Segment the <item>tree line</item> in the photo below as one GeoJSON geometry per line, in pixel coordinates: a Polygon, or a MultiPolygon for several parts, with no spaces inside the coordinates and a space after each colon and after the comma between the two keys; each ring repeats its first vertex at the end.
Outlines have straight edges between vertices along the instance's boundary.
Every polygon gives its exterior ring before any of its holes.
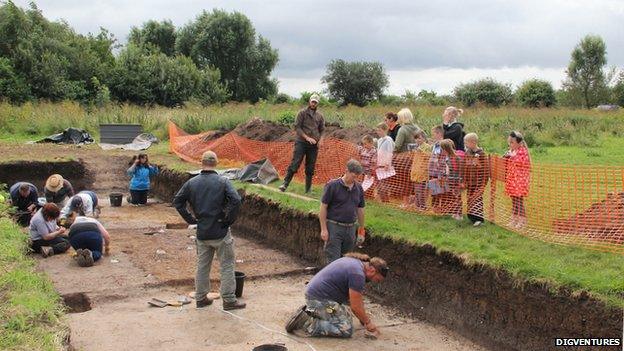
{"type": "MultiPolygon", "coordinates": [[[[97,34],[82,35],[75,32],[67,23],[48,21],[33,2],[26,10],[7,0],[0,8],[0,99],[14,103],[43,100],[52,101],[74,100],[89,105],[104,105],[112,101],[149,105],[178,106],[190,101],[207,104],[235,101],[290,103],[303,102],[310,92],[303,92],[299,100],[278,91],[278,82],[270,76],[278,61],[278,54],[267,39],[257,34],[250,20],[242,13],[217,10],[204,11],[184,26],[177,28],[169,21],[150,21],[131,29],[127,44],[121,47],[111,33],[102,27],[97,34]]],[[[380,62],[350,62],[338,59],[330,62],[321,80],[327,88],[321,104],[352,105],[418,103],[438,105],[458,103],[468,106],[477,104],[491,106],[514,104],[530,107],[548,107],[556,105],[591,108],[599,104],[614,104],[624,106],[624,71],[617,76],[615,68],[607,70],[606,45],[600,36],[587,35],[572,51],[566,79],[558,91],[547,81],[536,79],[527,80],[514,90],[511,85],[488,78],[458,85],[451,95],[441,96],[432,91],[406,92],[401,97],[383,93],[389,85],[389,78],[380,62]]]]}
{"type": "Polygon", "coordinates": [[[104,104],[112,100],[140,104],[180,105],[187,101],[196,101],[203,104],[216,103],[232,100],[254,102],[277,95],[277,81],[269,77],[278,60],[277,52],[264,37],[257,35],[251,21],[243,14],[214,10],[210,12],[205,11],[183,27],[177,28],[169,21],[148,21],[141,26],[132,28],[126,46],[120,47],[111,33],[102,28],[98,34],[78,35],[67,23],[48,21],[33,2],[28,9],[22,9],[9,0],[0,7],[0,98],[16,103],[34,100],[63,101],[75,100],[88,104],[104,104]],[[113,54],[113,49],[120,49],[118,55],[113,54]]]}

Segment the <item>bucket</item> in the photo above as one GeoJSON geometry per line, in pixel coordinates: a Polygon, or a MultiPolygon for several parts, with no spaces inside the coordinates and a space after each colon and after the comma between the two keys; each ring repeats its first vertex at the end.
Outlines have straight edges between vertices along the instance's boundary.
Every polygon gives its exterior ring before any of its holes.
{"type": "Polygon", "coordinates": [[[123,195],[122,193],[112,193],[109,195],[110,201],[111,208],[112,207],[119,207],[122,205],[123,195]]]}
{"type": "Polygon", "coordinates": [[[245,273],[237,271],[235,271],[236,288],[235,292],[235,296],[238,298],[242,297],[244,284],[245,278],[246,277],[245,273]]]}
{"type": "Polygon", "coordinates": [[[287,351],[288,349],[282,344],[264,344],[253,348],[252,351],[287,351]]]}

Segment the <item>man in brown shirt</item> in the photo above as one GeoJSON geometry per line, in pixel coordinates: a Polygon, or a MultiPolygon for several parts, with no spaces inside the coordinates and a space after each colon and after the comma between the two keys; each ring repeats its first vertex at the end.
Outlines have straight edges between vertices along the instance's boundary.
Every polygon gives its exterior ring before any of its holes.
{"type": "Polygon", "coordinates": [[[295,173],[296,173],[304,157],[305,157],[306,193],[310,191],[318,152],[318,143],[324,129],[324,117],[317,109],[320,98],[318,94],[314,94],[310,97],[308,107],[300,111],[297,116],[295,124],[295,130],[297,134],[292,161],[289,166],[287,172],[284,182],[279,188],[282,192],[286,190],[295,173]]]}

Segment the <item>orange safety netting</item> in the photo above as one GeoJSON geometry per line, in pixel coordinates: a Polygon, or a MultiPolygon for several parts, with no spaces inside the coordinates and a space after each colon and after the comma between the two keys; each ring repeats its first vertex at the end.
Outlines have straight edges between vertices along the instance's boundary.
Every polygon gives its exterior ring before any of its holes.
{"type": "MultiPolygon", "coordinates": [[[[371,176],[361,180],[368,187],[366,195],[404,210],[427,214],[448,215],[469,214],[474,222],[480,217],[523,235],[552,243],[580,246],[596,250],[624,254],[624,168],[611,166],[553,165],[531,163],[491,154],[479,156],[462,156],[454,158],[432,157],[429,152],[411,151],[392,155],[385,172],[377,172],[377,156],[372,156],[368,172],[371,176]]],[[[212,150],[222,159],[247,162],[268,158],[280,174],[284,176],[292,158],[294,142],[270,142],[247,139],[232,132],[213,139],[214,131],[190,136],[170,121],[169,126],[170,150],[185,160],[198,163],[205,150],[212,150]]],[[[313,183],[322,184],[343,174],[346,162],[352,158],[367,162],[367,154],[355,144],[339,139],[323,138],[320,143],[313,183]]],[[[295,177],[303,180],[303,164],[295,177]]]]}

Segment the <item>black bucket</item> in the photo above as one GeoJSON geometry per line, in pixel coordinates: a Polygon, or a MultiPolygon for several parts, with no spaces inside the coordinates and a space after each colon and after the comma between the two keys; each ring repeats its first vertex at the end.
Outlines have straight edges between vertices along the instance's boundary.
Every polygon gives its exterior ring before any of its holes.
{"type": "Polygon", "coordinates": [[[286,351],[288,350],[284,345],[280,344],[264,344],[253,348],[252,351],[286,351]]]}
{"type": "Polygon", "coordinates": [[[246,277],[245,273],[237,271],[235,271],[236,288],[235,292],[235,296],[238,298],[242,297],[244,284],[245,278],[246,277]]]}
{"type": "Polygon", "coordinates": [[[119,207],[122,205],[123,195],[122,193],[112,193],[109,195],[110,201],[111,208],[112,207],[119,207]]]}

